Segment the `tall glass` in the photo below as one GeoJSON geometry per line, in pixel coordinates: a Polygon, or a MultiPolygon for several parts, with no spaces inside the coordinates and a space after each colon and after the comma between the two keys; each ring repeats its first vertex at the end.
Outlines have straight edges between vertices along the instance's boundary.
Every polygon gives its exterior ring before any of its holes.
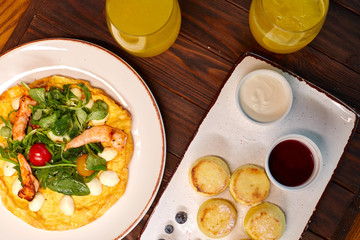
{"type": "Polygon", "coordinates": [[[329,4],[329,0],[253,0],[250,8],[249,19],[250,29],[256,41],[264,48],[272,52],[285,54],[294,52],[304,47],[312,41],[320,31],[325,20],[329,4]]]}
{"type": "Polygon", "coordinates": [[[106,0],[106,16],[109,29],[114,38],[124,50],[134,55],[142,57],[149,57],[157,55],[167,50],[175,41],[180,31],[181,19],[181,14],[179,5],[177,0],[106,0]]]}

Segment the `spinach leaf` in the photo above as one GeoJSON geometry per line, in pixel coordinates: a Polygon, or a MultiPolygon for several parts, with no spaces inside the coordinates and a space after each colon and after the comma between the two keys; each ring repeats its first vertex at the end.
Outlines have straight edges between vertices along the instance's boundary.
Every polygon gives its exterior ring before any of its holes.
{"type": "Polygon", "coordinates": [[[75,171],[75,168],[62,168],[56,169],[49,169],[48,172],[48,177],[46,181],[46,186],[50,189],[57,192],[67,195],[85,196],[90,194],[90,190],[84,182],[83,178],[75,171]]]}
{"type": "Polygon", "coordinates": [[[56,111],[56,112],[49,116],[42,118],[39,122],[39,126],[42,128],[49,128],[54,125],[56,120],[57,120],[60,115],[60,111],[56,111]]]}
{"type": "Polygon", "coordinates": [[[87,183],[88,183],[98,175],[99,171],[95,171],[94,173],[89,176],[85,177],[84,178],[84,182],[87,183]]]}
{"type": "Polygon", "coordinates": [[[29,90],[29,94],[32,99],[37,101],[38,104],[42,104],[46,105],[45,97],[46,93],[46,92],[45,88],[34,88],[29,90]]]}
{"type": "Polygon", "coordinates": [[[34,170],[34,174],[39,182],[40,183],[40,187],[44,188],[45,190],[47,187],[47,181],[49,174],[50,169],[48,168],[44,169],[36,169],[34,170]]]}
{"type": "Polygon", "coordinates": [[[49,93],[49,98],[53,98],[51,99],[55,100],[62,102],[64,105],[65,101],[65,97],[61,89],[57,87],[51,87],[49,90],[48,95],[49,93]]]}
{"type": "Polygon", "coordinates": [[[80,108],[81,109],[77,109],[75,112],[75,116],[76,114],[77,120],[78,120],[81,127],[85,124],[88,116],[86,112],[84,110],[80,108]]]}
{"type": "Polygon", "coordinates": [[[75,148],[71,148],[64,152],[63,151],[62,158],[64,160],[66,160],[71,162],[76,163],[78,157],[86,153],[85,146],[80,146],[82,147],[75,148]]]}
{"type": "Polygon", "coordinates": [[[54,124],[51,128],[51,130],[54,134],[58,136],[62,136],[71,131],[73,127],[73,122],[70,114],[66,114],[61,117],[61,118],[56,120],[54,124]]]}
{"type": "Polygon", "coordinates": [[[87,87],[82,83],[79,83],[78,86],[82,89],[83,93],[85,96],[85,104],[84,101],[82,105],[85,106],[89,101],[91,97],[91,94],[87,87]]]}
{"type": "Polygon", "coordinates": [[[90,170],[94,170],[96,171],[103,170],[107,170],[106,161],[106,160],[100,157],[99,156],[92,153],[89,153],[86,162],[86,168],[90,170]]]}
{"type": "Polygon", "coordinates": [[[103,119],[107,116],[108,112],[109,111],[108,106],[105,102],[101,100],[97,100],[94,104],[90,110],[91,112],[88,117],[88,121],[93,120],[99,120],[103,119]]]}

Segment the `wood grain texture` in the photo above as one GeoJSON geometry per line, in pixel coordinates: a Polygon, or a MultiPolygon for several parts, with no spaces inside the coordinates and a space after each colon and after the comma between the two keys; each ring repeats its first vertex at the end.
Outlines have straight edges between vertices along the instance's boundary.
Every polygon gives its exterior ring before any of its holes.
{"type": "MultiPolygon", "coordinates": [[[[77,38],[89,41],[109,49],[127,61],[143,78],[156,98],[164,120],[168,147],[166,168],[159,195],[155,199],[154,203],[140,223],[125,239],[137,239],[161,194],[170,180],[186,149],[232,66],[245,51],[251,51],[267,58],[297,74],[327,91],[342,100],[360,113],[360,75],[358,69],[358,55],[360,47],[358,39],[358,30],[352,31],[360,15],[352,8],[354,1],[350,0],[331,1],[329,20],[313,43],[296,53],[285,55],[273,54],[261,48],[254,40],[248,27],[248,10],[252,0],[212,0],[208,1],[186,0],[179,1],[182,12],[182,26],[180,35],[175,44],[165,53],[153,58],[136,58],[120,49],[107,30],[104,11],[104,0],[68,0],[58,1],[32,0],[21,21],[6,44],[6,49],[34,40],[52,37],[66,37],[77,38]],[[343,43],[344,38],[349,39],[349,43],[343,43]]],[[[331,181],[318,204],[317,208],[302,236],[304,240],[339,239],[359,239],[360,220],[358,216],[360,205],[358,198],[360,182],[360,136],[359,131],[351,141],[331,181]]]]}
{"type": "Polygon", "coordinates": [[[31,0],[0,0],[0,51],[5,45],[8,39],[17,25],[22,15],[25,11],[31,0]]]}
{"type": "Polygon", "coordinates": [[[360,1],[356,0],[333,0],[336,2],[348,9],[352,11],[358,15],[360,15],[360,1]]]}

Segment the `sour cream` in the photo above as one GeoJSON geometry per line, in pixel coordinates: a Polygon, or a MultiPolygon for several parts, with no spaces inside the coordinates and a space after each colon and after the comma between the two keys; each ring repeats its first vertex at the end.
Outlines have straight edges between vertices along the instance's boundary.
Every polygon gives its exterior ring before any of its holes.
{"type": "Polygon", "coordinates": [[[292,100],[292,93],[290,85],[284,77],[276,72],[269,70],[258,70],[249,74],[242,80],[238,94],[239,94],[238,99],[241,108],[248,117],[258,122],[266,123],[275,121],[285,116],[291,108],[292,100]]]}

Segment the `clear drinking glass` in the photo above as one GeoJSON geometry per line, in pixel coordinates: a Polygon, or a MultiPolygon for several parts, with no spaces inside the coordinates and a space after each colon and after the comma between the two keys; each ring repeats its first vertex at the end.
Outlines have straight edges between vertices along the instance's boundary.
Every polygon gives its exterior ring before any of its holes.
{"type": "Polygon", "coordinates": [[[312,41],[320,31],[325,20],[329,4],[329,0],[253,0],[250,8],[249,19],[250,29],[256,41],[263,47],[271,52],[280,53],[292,53],[304,47],[312,41]]]}
{"type": "Polygon", "coordinates": [[[180,30],[181,20],[181,14],[179,5],[177,0],[106,0],[106,16],[109,29],[114,38],[124,50],[134,55],[142,57],[149,57],[157,55],[167,50],[176,40],[180,30]]]}

